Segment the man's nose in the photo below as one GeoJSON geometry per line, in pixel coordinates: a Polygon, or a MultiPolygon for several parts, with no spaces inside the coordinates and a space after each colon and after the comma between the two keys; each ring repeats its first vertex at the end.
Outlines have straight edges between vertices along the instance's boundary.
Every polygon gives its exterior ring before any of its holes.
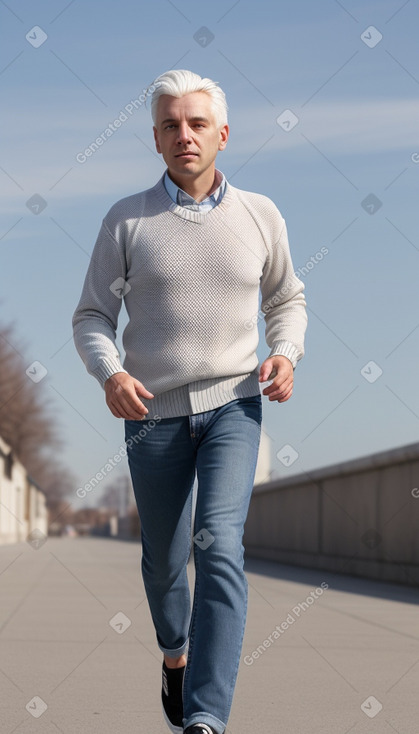
{"type": "Polygon", "coordinates": [[[184,144],[190,141],[190,130],[187,124],[188,123],[180,123],[178,129],[177,142],[180,144],[184,144]]]}

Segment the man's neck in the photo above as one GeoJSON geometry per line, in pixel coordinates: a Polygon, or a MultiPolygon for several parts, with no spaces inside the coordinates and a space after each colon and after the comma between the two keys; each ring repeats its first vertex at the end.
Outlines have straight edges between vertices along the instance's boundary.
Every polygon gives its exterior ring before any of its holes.
{"type": "Polygon", "coordinates": [[[222,180],[216,175],[215,166],[214,167],[204,172],[199,176],[195,178],[191,176],[180,177],[174,174],[168,168],[168,174],[173,182],[180,188],[195,199],[198,203],[213,193],[219,185],[222,180]]]}

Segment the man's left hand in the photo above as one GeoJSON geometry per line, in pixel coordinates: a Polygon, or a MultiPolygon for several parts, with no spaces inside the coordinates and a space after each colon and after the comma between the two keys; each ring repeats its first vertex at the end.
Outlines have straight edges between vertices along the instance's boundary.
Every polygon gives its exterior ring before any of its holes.
{"type": "Polygon", "coordinates": [[[260,383],[273,379],[272,383],[262,391],[263,395],[268,395],[270,401],[284,402],[291,397],[293,389],[293,367],[291,362],[287,357],[280,355],[275,355],[265,360],[260,367],[259,378],[260,383]]]}

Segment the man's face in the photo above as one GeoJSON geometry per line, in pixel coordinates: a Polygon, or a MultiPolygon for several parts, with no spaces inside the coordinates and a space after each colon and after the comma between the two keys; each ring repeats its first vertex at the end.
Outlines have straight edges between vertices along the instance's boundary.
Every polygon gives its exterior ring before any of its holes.
{"type": "Polygon", "coordinates": [[[212,108],[212,98],[205,92],[194,92],[179,98],[168,95],[161,95],[157,105],[156,124],[153,128],[157,152],[161,153],[170,172],[175,176],[185,176],[197,177],[208,169],[214,162],[218,151],[224,149],[228,140],[229,129],[228,125],[218,128],[212,108]]]}

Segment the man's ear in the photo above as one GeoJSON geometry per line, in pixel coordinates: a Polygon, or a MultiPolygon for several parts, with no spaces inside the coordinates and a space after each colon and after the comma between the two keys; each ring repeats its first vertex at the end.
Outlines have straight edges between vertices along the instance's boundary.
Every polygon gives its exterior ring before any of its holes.
{"type": "Polygon", "coordinates": [[[219,143],[218,150],[223,150],[226,146],[228,140],[229,134],[229,127],[227,123],[220,128],[220,139],[219,143]]]}
{"type": "Polygon", "coordinates": [[[156,149],[159,154],[161,154],[161,151],[158,139],[158,132],[156,127],[154,126],[153,125],[153,130],[155,143],[156,149]]]}

